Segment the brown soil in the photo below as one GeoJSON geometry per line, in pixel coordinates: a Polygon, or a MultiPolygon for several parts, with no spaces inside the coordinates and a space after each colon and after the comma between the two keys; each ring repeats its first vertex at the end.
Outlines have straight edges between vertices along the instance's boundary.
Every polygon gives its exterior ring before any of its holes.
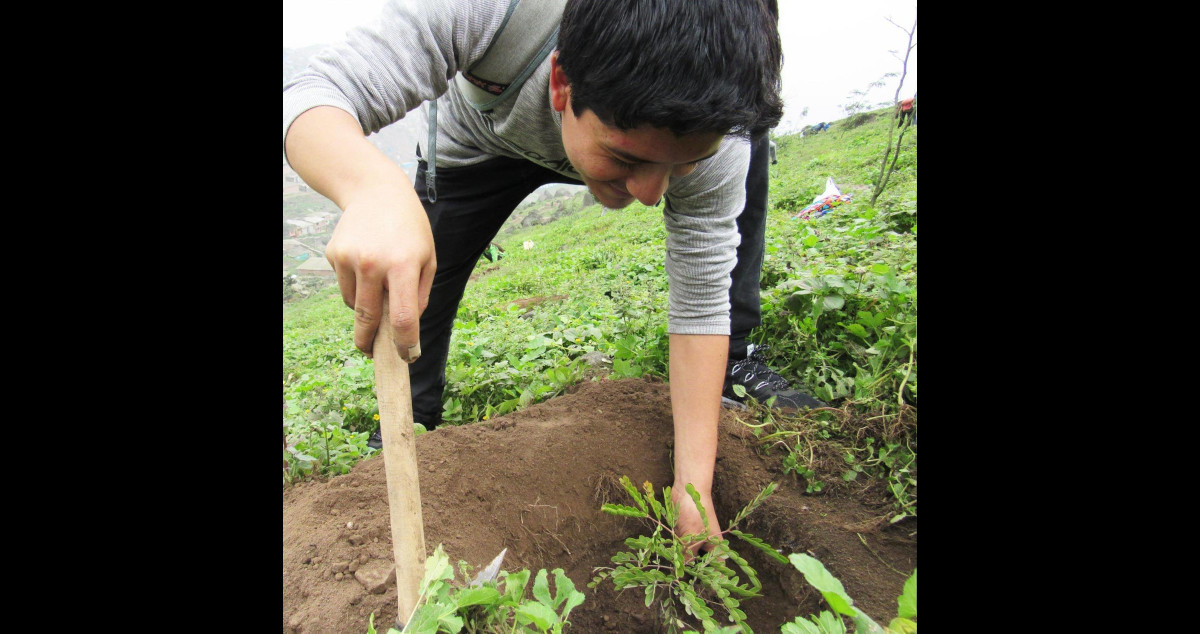
{"type": "MultiPolygon", "coordinates": [[[[452,561],[465,560],[478,570],[506,547],[505,570],[562,568],[588,598],[570,614],[571,632],[663,632],[639,590],[617,594],[608,580],[594,590],[586,588],[595,567],[609,565],[611,556],[624,548],[623,540],[644,530],[643,521],[612,516],[599,511],[606,494],[613,502],[630,503],[613,480],[626,474],[636,483],[648,480],[658,487],[671,484],[672,417],[667,385],[641,380],[584,382],[572,393],[483,424],[444,427],[416,438],[427,552],[442,544],[452,561]]],[[[821,495],[804,495],[804,483],[782,473],[779,455],[763,455],[732,412],[724,411],[713,493],[722,527],[772,480],[780,489],[739,526],[787,554],[809,552],[839,578],[856,604],[883,625],[894,616],[904,581],[917,564],[916,521],[911,519],[894,526],[881,521],[891,506],[879,486],[840,488],[821,495]]],[[[383,457],[361,461],[348,475],[288,487],[283,493],[283,632],[365,633],[370,613],[381,633],[396,619],[396,590],[393,582],[383,594],[369,594],[353,575],[355,569],[387,569],[393,563],[383,457]]],[[[781,623],[828,608],[794,568],[777,563],[735,537],[734,548],[749,560],[763,582],[763,596],[742,602],[754,631],[778,633],[781,623]]]]}

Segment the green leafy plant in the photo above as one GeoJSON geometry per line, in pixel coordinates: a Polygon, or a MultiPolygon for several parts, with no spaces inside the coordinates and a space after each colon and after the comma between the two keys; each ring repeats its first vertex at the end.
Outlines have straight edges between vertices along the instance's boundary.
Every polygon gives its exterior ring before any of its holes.
{"type": "Polygon", "coordinates": [[[855,625],[857,634],[916,634],[917,573],[915,569],[904,585],[902,593],[898,599],[898,614],[886,628],[881,627],[862,611],[855,607],[840,581],[828,571],[820,561],[806,554],[789,554],[788,559],[804,576],[807,582],[820,592],[834,612],[823,611],[818,615],[811,615],[808,620],[798,616],[794,622],[785,624],[781,628],[782,634],[845,634],[847,631],[841,617],[849,617],[855,625]]]}
{"type": "MultiPolygon", "coordinates": [[[[440,544],[426,561],[425,573],[419,588],[418,605],[402,631],[390,628],[388,634],[482,633],[507,634],[561,633],[569,625],[568,616],[573,609],[584,602],[585,595],[575,589],[574,584],[561,569],[554,569],[554,595],[550,590],[549,575],[545,569],[540,569],[533,580],[532,597],[525,596],[530,577],[530,570],[515,572],[500,571],[495,580],[468,582],[469,570],[465,561],[459,564],[463,580],[460,584],[453,583],[455,574],[447,556],[440,544]]],[[[375,634],[372,613],[368,634],[375,634]]]]}
{"type": "Polygon", "coordinates": [[[284,473],[284,484],[315,473],[332,475],[348,473],[357,461],[377,451],[367,446],[369,432],[353,432],[343,427],[343,415],[338,412],[327,412],[319,407],[316,411],[307,410],[299,416],[300,420],[289,425],[290,432],[285,435],[284,459],[288,466],[284,473]]]}
{"type": "Polygon", "coordinates": [[[849,468],[841,474],[844,481],[855,481],[860,473],[867,473],[886,479],[889,490],[895,499],[896,514],[891,517],[890,522],[895,523],[909,516],[917,516],[917,503],[916,454],[907,443],[897,442],[884,442],[881,447],[876,447],[874,437],[866,437],[863,448],[844,451],[844,459],[849,468]],[[857,455],[866,453],[863,457],[857,455]]]}
{"type": "Polygon", "coordinates": [[[750,633],[745,614],[740,608],[742,600],[760,595],[761,584],[755,571],[722,535],[733,535],[763,551],[785,565],[788,561],[769,545],[752,535],[733,528],[773,493],[777,485],[772,482],[738,514],[725,530],[715,534],[710,527],[699,495],[690,483],[685,488],[704,521],[707,536],[696,534],[681,535],[675,531],[680,509],[672,500],[671,487],[663,487],[660,501],[649,482],[643,483],[644,495],[636,489],[626,475],[619,481],[637,507],[605,502],[601,510],[615,515],[649,520],[653,528],[651,534],[625,539],[628,549],[611,557],[615,567],[600,567],[595,569],[598,573],[588,585],[593,588],[609,578],[617,590],[643,588],[647,608],[656,602],[668,632],[679,632],[688,627],[683,618],[687,614],[699,621],[707,633],[722,627],[714,617],[717,608],[724,612],[727,620],[737,626],[727,631],[750,633]],[[699,556],[691,556],[689,546],[701,541],[713,546],[710,551],[699,556]],[[744,582],[726,562],[735,563],[745,576],[744,582]]]}

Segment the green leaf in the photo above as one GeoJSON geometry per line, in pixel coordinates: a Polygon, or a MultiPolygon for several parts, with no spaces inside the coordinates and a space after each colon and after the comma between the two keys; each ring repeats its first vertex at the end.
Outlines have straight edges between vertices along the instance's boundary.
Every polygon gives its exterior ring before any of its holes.
{"type": "Polygon", "coordinates": [[[805,621],[803,617],[797,617],[795,621],[791,623],[786,623],[781,626],[781,634],[822,634],[821,630],[812,624],[805,621]]]}
{"type": "Polygon", "coordinates": [[[538,571],[533,588],[533,595],[535,599],[547,605],[554,606],[554,603],[549,593],[548,578],[547,570],[543,568],[538,571]]]}
{"type": "Polygon", "coordinates": [[[676,526],[678,519],[678,506],[672,500],[672,488],[666,485],[663,489],[663,504],[665,512],[667,526],[676,526]]]}
{"type": "Polygon", "coordinates": [[[647,518],[649,514],[636,508],[618,504],[606,503],[602,505],[601,510],[611,514],[630,517],[647,518]]]}
{"type": "Polygon", "coordinates": [[[845,634],[846,630],[844,623],[836,614],[826,611],[822,611],[818,617],[812,617],[814,622],[817,623],[823,634],[845,634]]]}
{"type": "Polygon", "coordinates": [[[742,385],[738,384],[732,384],[732,391],[740,398],[745,398],[747,394],[746,388],[742,385]]]}
{"type": "Polygon", "coordinates": [[[555,596],[551,606],[558,609],[562,604],[571,594],[576,592],[574,584],[561,568],[557,568],[552,571],[555,576],[555,596]]]}
{"type": "Polygon", "coordinates": [[[712,621],[711,616],[713,613],[712,609],[707,607],[704,603],[695,593],[690,586],[684,585],[678,587],[679,599],[684,605],[687,612],[698,618],[707,625],[712,621]]]}
{"type": "Polygon", "coordinates": [[[636,488],[632,483],[628,476],[622,476],[620,482],[630,496],[644,513],[647,513],[647,507],[645,502],[636,488]]]}
{"type": "Polygon", "coordinates": [[[710,533],[712,532],[709,526],[706,510],[701,503],[701,499],[700,496],[691,483],[685,483],[685,490],[691,498],[699,512],[701,518],[706,531],[710,533]]]}
{"type": "Polygon", "coordinates": [[[489,604],[497,602],[500,596],[499,592],[495,587],[485,586],[470,587],[460,590],[455,597],[457,607],[461,608],[473,605],[489,604]]]}
{"type": "Polygon", "coordinates": [[[854,618],[859,611],[853,607],[852,601],[846,593],[841,582],[828,571],[819,560],[805,554],[790,554],[788,558],[796,569],[804,574],[806,581],[820,592],[829,604],[836,612],[854,618]]]}
{"type": "Polygon", "coordinates": [[[904,585],[902,594],[898,598],[898,616],[904,619],[912,619],[917,617],[917,572],[915,568],[914,571],[904,585]]]}
{"type": "Polygon", "coordinates": [[[530,574],[529,570],[521,570],[520,572],[514,573],[501,573],[505,575],[505,595],[509,598],[519,602],[522,598],[524,594],[524,590],[529,578],[530,574]]]}
{"type": "Polygon", "coordinates": [[[523,617],[532,622],[544,631],[549,629],[558,622],[558,618],[553,610],[539,602],[530,602],[519,606],[516,610],[517,617],[523,617]]]}
{"type": "Polygon", "coordinates": [[[737,524],[745,517],[765,501],[768,497],[774,493],[778,486],[776,482],[771,482],[749,503],[743,508],[729,525],[731,527],[737,524]]]}
{"type": "Polygon", "coordinates": [[[789,560],[768,544],[762,540],[752,535],[733,529],[728,529],[729,533],[738,537],[760,549],[765,553],[783,564],[787,564],[789,560]]]}
{"type": "Polygon", "coordinates": [[[404,634],[436,634],[438,628],[439,618],[441,611],[441,607],[435,604],[427,603],[420,606],[406,625],[403,631],[404,634]]]}
{"type": "Polygon", "coordinates": [[[823,298],[823,304],[826,309],[834,310],[841,309],[845,304],[845,299],[841,295],[833,294],[823,298]]]}
{"type": "Polygon", "coordinates": [[[648,482],[646,482],[647,498],[655,515],[655,518],[661,520],[665,515],[665,508],[659,503],[654,494],[651,487],[648,482]]]}
{"type": "Polygon", "coordinates": [[[888,628],[893,634],[917,634],[917,626],[915,622],[905,618],[899,617],[895,618],[889,623],[888,628]]]}
{"type": "Polygon", "coordinates": [[[747,576],[747,578],[751,585],[747,590],[736,586],[733,589],[744,597],[756,596],[761,588],[761,583],[758,578],[757,574],[747,561],[731,548],[729,548],[724,552],[730,560],[734,561],[747,576]]]}
{"type": "Polygon", "coordinates": [[[425,571],[419,590],[421,595],[435,594],[443,579],[449,579],[453,577],[453,569],[440,543],[431,557],[426,560],[425,571]]]}
{"type": "Polygon", "coordinates": [[[883,628],[876,623],[863,611],[855,609],[855,614],[851,617],[856,626],[856,630],[855,634],[883,634],[883,628]]]}
{"type": "Polygon", "coordinates": [[[439,620],[439,631],[446,631],[450,634],[457,634],[463,629],[464,621],[462,617],[451,611],[450,613],[442,614],[439,620]]]}
{"type": "Polygon", "coordinates": [[[555,569],[556,597],[554,603],[555,610],[561,608],[561,621],[566,622],[569,614],[573,608],[581,604],[585,599],[585,594],[576,590],[574,585],[570,578],[565,575],[562,569],[555,569]]]}
{"type": "Polygon", "coordinates": [[[809,305],[807,297],[808,291],[797,291],[787,297],[784,301],[784,306],[789,310],[795,313],[803,312],[809,305]]]}

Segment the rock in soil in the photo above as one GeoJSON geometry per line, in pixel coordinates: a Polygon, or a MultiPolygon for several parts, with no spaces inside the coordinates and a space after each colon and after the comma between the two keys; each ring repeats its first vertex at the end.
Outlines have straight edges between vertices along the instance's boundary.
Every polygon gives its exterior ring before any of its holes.
{"type": "Polygon", "coordinates": [[[376,565],[363,567],[354,573],[355,578],[369,594],[381,594],[385,592],[389,585],[393,585],[395,581],[395,568],[393,564],[380,561],[376,565]]]}

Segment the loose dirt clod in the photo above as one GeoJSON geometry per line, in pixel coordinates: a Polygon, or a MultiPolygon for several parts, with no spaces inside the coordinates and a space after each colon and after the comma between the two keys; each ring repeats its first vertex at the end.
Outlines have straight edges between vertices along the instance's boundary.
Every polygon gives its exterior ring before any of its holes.
{"type": "Polygon", "coordinates": [[[354,574],[355,578],[369,594],[381,594],[385,592],[389,585],[395,585],[395,566],[390,563],[379,562],[377,565],[361,568],[354,574]]]}
{"type": "MultiPolygon", "coordinates": [[[[571,613],[569,632],[661,633],[662,629],[640,592],[616,593],[608,582],[594,590],[586,588],[595,567],[609,565],[611,556],[624,548],[624,540],[646,529],[639,521],[601,513],[602,500],[630,504],[615,478],[627,474],[636,484],[649,480],[657,489],[672,483],[670,450],[673,431],[668,385],[633,379],[583,383],[572,393],[500,418],[505,425],[446,426],[416,438],[427,553],[441,543],[454,564],[462,558],[477,572],[505,547],[504,570],[562,568],[588,598],[571,613]]],[[[772,480],[780,489],[739,526],[785,553],[810,552],[841,580],[855,604],[883,624],[893,618],[905,578],[889,568],[908,573],[916,566],[916,520],[881,526],[869,535],[869,549],[851,529],[872,526],[890,503],[881,487],[838,490],[836,495],[806,496],[804,483],[780,472],[781,455],[762,455],[744,426],[728,411],[722,413],[719,458],[714,476],[714,498],[722,527],[772,480]]],[[[304,631],[365,633],[370,613],[377,624],[395,622],[397,605],[383,458],[378,456],[360,462],[349,474],[283,490],[284,631],[295,631],[294,615],[302,614],[304,631]],[[338,583],[322,561],[360,562],[354,583],[338,583]],[[369,540],[347,540],[346,520],[361,529],[379,531],[369,540]],[[345,510],[345,519],[331,525],[328,513],[335,503],[345,510]]],[[[771,560],[734,537],[734,548],[751,562],[763,583],[763,596],[745,600],[741,605],[755,631],[778,632],[782,623],[823,609],[820,594],[810,590],[799,571],[771,560]]]]}

